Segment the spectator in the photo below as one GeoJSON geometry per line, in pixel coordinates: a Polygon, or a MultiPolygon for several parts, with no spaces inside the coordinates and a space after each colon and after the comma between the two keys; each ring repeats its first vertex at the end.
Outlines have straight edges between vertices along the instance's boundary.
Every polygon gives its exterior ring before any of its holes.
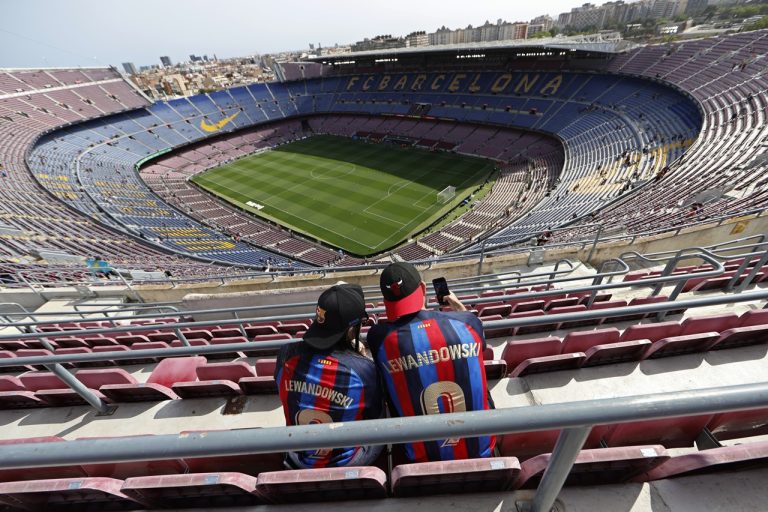
{"type": "MultiPolygon", "coordinates": [[[[492,405],[488,395],[483,360],[485,345],[482,325],[479,319],[467,311],[452,292],[444,298],[453,312],[429,311],[425,309],[426,287],[417,270],[410,263],[393,263],[383,270],[380,281],[388,323],[374,325],[368,333],[368,343],[385,385],[391,415],[401,417],[491,409],[492,405]]],[[[406,457],[412,462],[435,461],[487,457],[492,455],[495,444],[495,436],[485,436],[471,439],[450,439],[405,444],[406,457]]]]}
{"type": "MultiPolygon", "coordinates": [[[[356,285],[338,284],[320,294],[316,308],[316,316],[301,342],[283,346],[277,360],[279,393],[287,425],[341,422],[381,418],[384,409],[381,391],[374,362],[359,353],[359,335],[362,321],[367,318],[362,288],[356,285]]],[[[286,454],[286,466],[297,469],[363,465],[371,465],[380,456],[383,446],[364,446],[294,452],[286,454]]]]}

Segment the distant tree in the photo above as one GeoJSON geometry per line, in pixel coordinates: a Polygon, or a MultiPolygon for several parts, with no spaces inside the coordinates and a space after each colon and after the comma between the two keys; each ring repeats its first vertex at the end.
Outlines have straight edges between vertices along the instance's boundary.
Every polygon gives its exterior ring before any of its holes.
{"type": "Polygon", "coordinates": [[[744,27],[744,31],[750,31],[763,29],[768,28],[768,16],[764,16],[759,20],[744,27]]]}

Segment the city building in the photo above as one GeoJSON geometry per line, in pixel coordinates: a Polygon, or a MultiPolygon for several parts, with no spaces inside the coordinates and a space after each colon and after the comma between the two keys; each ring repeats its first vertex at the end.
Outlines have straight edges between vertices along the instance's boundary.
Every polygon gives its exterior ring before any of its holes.
{"type": "Polygon", "coordinates": [[[135,75],[139,72],[133,62],[126,62],[121,64],[126,74],[133,75],[135,75]]]}
{"type": "Polygon", "coordinates": [[[171,60],[170,57],[166,56],[161,56],[160,59],[161,63],[163,67],[172,67],[173,65],[171,60]]]}

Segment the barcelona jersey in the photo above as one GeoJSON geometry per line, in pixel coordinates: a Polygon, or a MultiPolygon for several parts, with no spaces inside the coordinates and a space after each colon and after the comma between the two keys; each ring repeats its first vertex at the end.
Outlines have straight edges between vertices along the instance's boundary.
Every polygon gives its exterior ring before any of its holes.
{"type": "MultiPolygon", "coordinates": [[[[315,423],[345,422],[366,419],[379,419],[383,412],[383,399],[374,362],[352,351],[318,351],[301,343],[283,346],[278,357],[276,378],[287,425],[303,425],[315,423]]],[[[348,447],[297,452],[298,457],[306,467],[334,467],[346,465],[360,447],[348,447]]]]}
{"type": "MultiPolygon", "coordinates": [[[[388,324],[375,325],[368,333],[367,340],[380,374],[385,384],[392,414],[400,417],[490,409],[483,359],[485,345],[481,321],[471,313],[448,313],[423,310],[388,324]]],[[[449,460],[485,457],[491,456],[495,445],[495,436],[474,437],[405,444],[407,458],[414,462],[449,460]]]]}

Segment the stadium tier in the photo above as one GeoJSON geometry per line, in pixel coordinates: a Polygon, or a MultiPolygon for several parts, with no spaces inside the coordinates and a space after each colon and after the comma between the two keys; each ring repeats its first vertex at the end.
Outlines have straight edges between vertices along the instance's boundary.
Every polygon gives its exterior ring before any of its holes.
{"type": "MultiPolygon", "coordinates": [[[[296,442],[333,444],[341,436],[377,436],[377,440],[425,436],[426,422],[391,419],[345,423],[330,425],[285,427],[275,378],[277,350],[301,337],[312,323],[312,308],[320,287],[240,297],[238,305],[218,308],[205,297],[174,311],[152,303],[88,307],[49,309],[36,314],[8,313],[0,337],[0,464],[0,501],[11,510],[181,509],[258,510],[287,503],[316,506],[345,501],[345,509],[439,507],[449,498],[454,508],[471,509],[482,503],[492,510],[508,502],[526,504],[552,485],[545,473],[563,454],[554,449],[563,426],[574,436],[573,416],[594,426],[584,431],[562,476],[565,488],[554,490],[560,509],[614,511],[629,503],[637,510],[658,510],[651,500],[663,498],[671,511],[693,503],[692,491],[709,505],[747,511],[762,495],[768,421],[766,390],[748,386],[765,371],[768,324],[764,280],[768,273],[768,252],[752,238],[736,241],[731,247],[689,251],[696,265],[661,267],[674,257],[660,258],[658,267],[640,272],[539,270],[450,278],[452,288],[481,320],[488,345],[482,361],[496,410],[447,420],[445,428],[514,430],[498,438],[498,453],[492,458],[414,463],[404,463],[396,443],[372,466],[291,470],[283,468],[282,448],[296,442]],[[724,275],[752,286],[745,294],[722,293],[724,275]],[[73,375],[84,387],[72,390],[66,376],[73,375]],[[544,409],[558,412],[543,424],[544,409]],[[700,394],[693,389],[723,386],[700,394]]],[[[363,286],[369,317],[362,331],[388,321],[375,275],[363,286]]]]}
{"type": "Polygon", "coordinates": [[[591,237],[596,222],[631,233],[746,211],[763,205],[766,181],[759,178],[764,165],[759,153],[766,99],[760,67],[766,32],[760,31],[691,42],[641,48],[617,56],[587,72],[526,70],[364,73],[335,71],[324,77],[248,86],[150,104],[111,70],[73,70],[3,71],[0,128],[7,135],[0,157],[9,184],[24,192],[5,204],[4,222],[21,232],[6,235],[5,258],[17,260],[34,247],[128,263],[128,254],[146,254],[162,268],[176,263],[163,252],[228,264],[271,270],[363,262],[315,240],[315,235],[301,228],[290,231],[192,185],[188,178],[235,159],[319,134],[334,134],[375,142],[396,142],[434,151],[448,151],[491,159],[500,170],[492,189],[456,219],[425,231],[405,233],[401,247],[387,249],[381,256],[417,260],[484,246],[507,245],[556,226],[573,225],[573,229],[557,232],[563,242],[591,237]],[[41,200],[37,183],[51,193],[41,200]],[[101,247],[91,241],[98,237],[109,242],[101,247]],[[88,237],[92,229],[109,236],[88,237]],[[35,201],[23,195],[37,189],[35,201]],[[60,236],[63,222],[70,236],[60,236]]]}

